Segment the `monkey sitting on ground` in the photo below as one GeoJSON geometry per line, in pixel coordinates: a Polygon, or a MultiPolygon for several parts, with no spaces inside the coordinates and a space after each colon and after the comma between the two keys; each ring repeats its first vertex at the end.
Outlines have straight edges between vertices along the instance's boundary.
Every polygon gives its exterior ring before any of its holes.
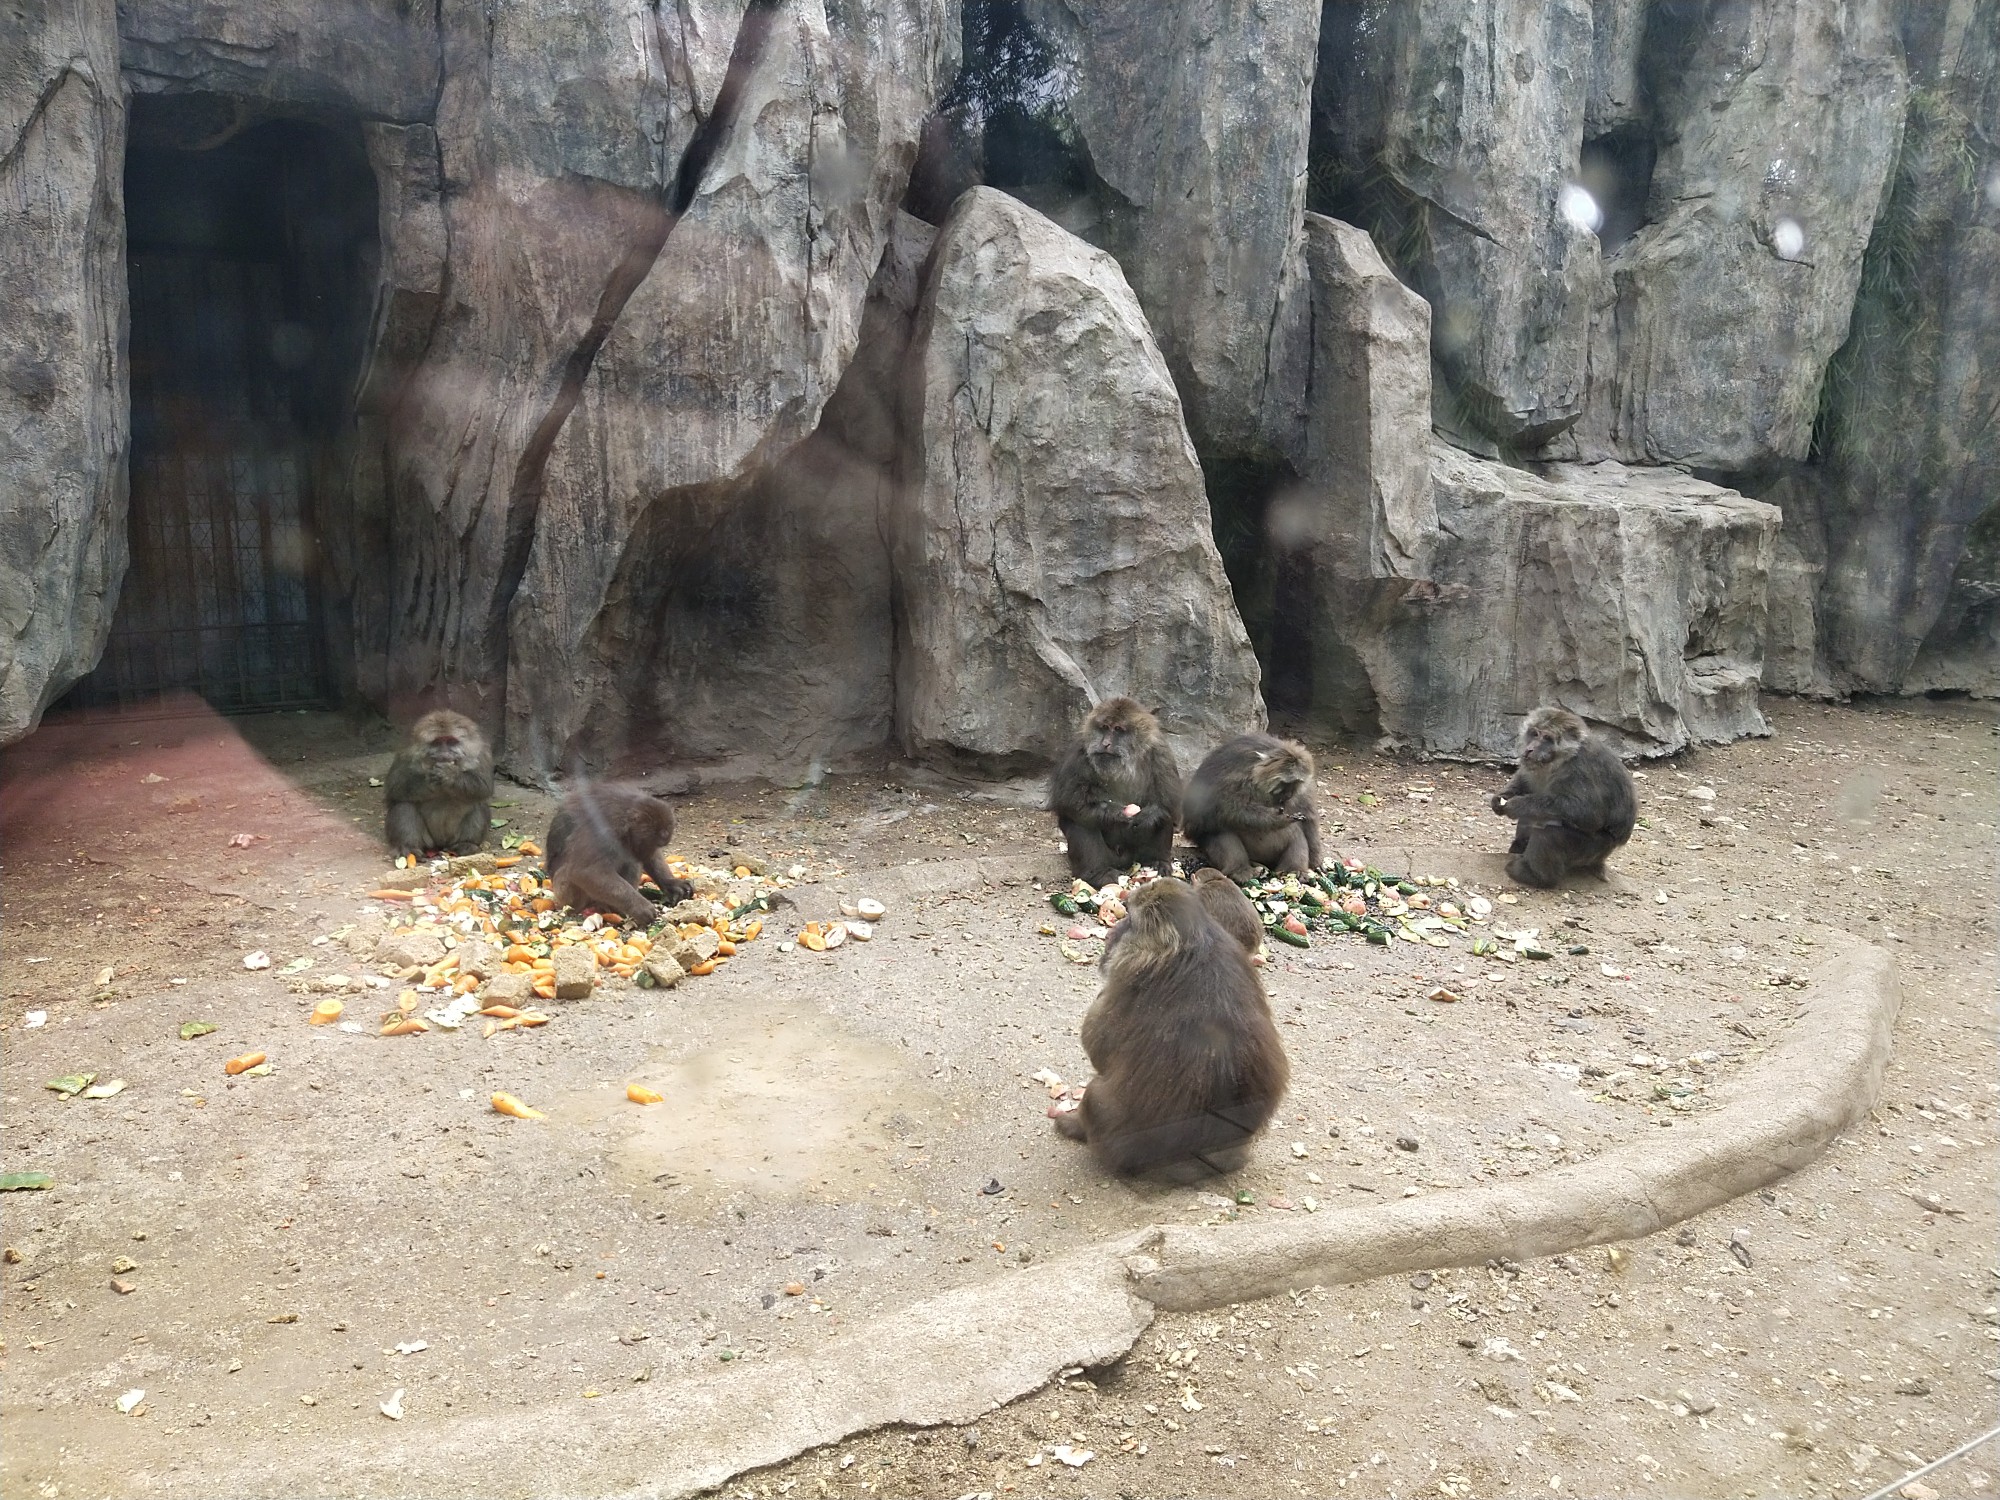
{"type": "Polygon", "coordinates": [[[434,849],[461,856],[479,850],[490,827],[493,780],[493,757],[477,725],[468,717],[446,709],[424,715],[414,726],[411,743],[395,755],[385,779],[386,839],[396,855],[419,855],[434,849]]]}
{"type": "Polygon", "coordinates": [[[573,791],[564,800],[551,825],[544,855],[556,899],[573,910],[591,907],[617,914],[640,926],[650,926],[659,916],[654,904],[638,889],[637,879],[642,867],[661,891],[669,907],[692,897],[692,883],[670,875],[662,851],[673,835],[675,820],[670,804],[638,787],[602,782],[573,791]]]}
{"type": "Polygon", "coordinates": [[[1526,886],[1553,887],[1572,871],[1602,876],[1606,856],[1629,840],[1637,818],[1633,779],[1616,753],[1589,733],[1583,721],[1567,710],[1547,705],[1534,711],[1524,723],[1519,769],[1492,801],[1493,810],[1518,822],[1507,868],[1510,877],[1526,886]]]}
{"type": "Polygon", "coordinates": [[[1186,798],[1184,827],[1189,839],[1199,846],[1204,861],[1239,883],[1255,878],[1258,864],[1273,872],[1303,873],[1320,865],[1322,857],[1316,813],[1311,796],[1315,768],[1311,754],[1301,745],[1262,734],[1243,734],[1226,742],[1206,756],[1190,781],[1186,798]]]}
{"type": "Polygon", "coordinates": [[[1066,840],[1071,873],[1099,887],[1135,863],[1170,873],[1174,830],[1180,816],[1182,783],[1179,771],[1155,717],[1130,698],[1115,697],[1098,704],[1087,717],[1077,738],[1051,775],[1048,801],[1066,840]]]}
{"type": "Polygon", "coordinates": [[[1184,1182],[1242,1166],[1254,1136],[1270,1121],[1288,1084],[1289,1069],[1271,1013],[1241,938],[1219,924],[1193,886],[1165,877],[1137,889],[1103,954],[1104,985],[1083,1021],[1081,1040],[1096,1072],[1075,1111],[1053,1116],[1059,1134],[1086,1142],[1110,1171],[1184,1182]]]}
{"type": "Polygon", "coordinates": [[[1218,869],[1206,866],[1193,872],[1190,882],[1212,917],[1254,956],[1262,946],[1264,939],[1263,925],[1255,907],[1237,883],[1218,869]]]}

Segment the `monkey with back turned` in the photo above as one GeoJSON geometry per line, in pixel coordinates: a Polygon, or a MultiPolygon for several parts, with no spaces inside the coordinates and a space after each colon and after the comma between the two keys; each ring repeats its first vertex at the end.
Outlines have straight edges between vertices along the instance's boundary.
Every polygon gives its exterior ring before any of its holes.
{"type": "Polygon", "coordinates": [[[1169,876],[1134,891],[1101,960],[1105,983],[1083,1021],[1081,1040],[1096,1072],[1075,1111],[1053,1116],[1059,1134],[1085,1142],[1112,1172],[1186,1182],[1242,1167],[1254,1137],[1271,1119],[1289,1081],[1288,1063],[1244,938],[1223,926],[1194,887],[1169,876]]]}
{"type": "Polygon", "coordinates": [[[1516,820],[1516,835],[1509,849],[1508,876],[1525,885],[1551,888],[1572,872],[1602,876],[1606,857],[1629,840],[1636,822],[1636,797],[1632,777],[1616,753],[1590,733],[1581,718],[1559,707],[1545,706],[1530,714],[1523,727],[1519,770],[1492,800],[1493,811],[1516,820]]]}
{"type": "Polygon", "coordinates": [[[600,783],[579,788],[565,797],[551,825],[544,855],[556,899],[573,910],[591,907],[616,913],[637,925],[649,926],[659,917],[655,905],[638,889],[637,880],[643,867],[671,907],[692,897],[693,884],[670,874],[662,851],[672,838],[675,822],[670,804],[640,788],[616,783],[600,783]]]}
{"type": "Polygon", "coordinates": [[[1051,774],[1048,801],[1066,841],[1072,874],[1101,887],[1134,863],[1170,872],[1173,834],[1180,817],[1182,784],[1179,771],[1155,717],[1131,698],[1115,697],[1098,704],[1087,717],[1074,743],[1051,774]]]}
{"type": "Polygon", "coordinates": [[[1240,883],[1254,878],[1259,864],[1273,872],[1303,873],[1320,865],[1322,857],[1316,811],[1311,797],[1315,767],[1311,754],[1303,746],[1265,734],[1237,735],[1210,753],[1193,774],[1185,799],[1184,828],[1190,840],[1199,845],[1204,861],[1240,883]]]}
{"type": "Polygon", "coordinates": [[[490,827],[493,786],[493,757],[478,726],[463,714],[440,709],[421,717],[413,728],[411,743],[395,755],[384,781],[386,839],[395,855],[419,855],[434,849],[461,856],[479,850],[490,827]]]}

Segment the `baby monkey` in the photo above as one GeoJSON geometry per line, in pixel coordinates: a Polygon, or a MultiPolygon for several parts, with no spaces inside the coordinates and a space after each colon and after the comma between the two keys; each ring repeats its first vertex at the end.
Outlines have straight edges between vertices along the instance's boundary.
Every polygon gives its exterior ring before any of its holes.
{"type": "Polygon", "coordinates": [[[1312,756],[1302,745],[1263,734],[1242,734],[1227,741],[1205,757],[1190,782],[1185,803],[1184,832],[1200,848],[1204,861],[1240,883],[1254,878],[1258,864],[1272,871],[1302,873],[1320,866],[1322,856],[1316,814],[1311,795],[1315,768],[1312,756]]]}
{"type": "Polygon", "coordinates": [[[395,755],[385,779],[386,841],[398,856],[441,850],[457,856],[479,850],[489,829],[494,781],[492,755],[477,725],[463,714],[441,709],[420,717],[413,729],[411,743],[395,755]]]}
{"type": "Polygon", "coordinates": [[[642,867],[660,889],[668,905],[675,905],[693,896],[692,883],[670,875],[662,851],[672,837],[675,821],[670,804],[638,787],[613,783],[601,783],[579,788],[566,796],[549,829],[545,861],[557,901],[575,910],[590,907],[616,913],[639,926],[650,926],[659,916],[654,904],[637,888],[642,867]]]}
{"type": "Polygon", "coordinates": [[[1559,707],[1543,706],[1530,714],[1523,728],[1519,769],[1492,801],[1493,810],[1518,822],[1507,868],[1509,876],[1524,885],[1552,888],[1573,872],[1602,876],[1607,855],[1628,841],[1636,823],[1636,798],[1632,777],[1614,751],[1590,734],[1581,718],[1559,707]]]}

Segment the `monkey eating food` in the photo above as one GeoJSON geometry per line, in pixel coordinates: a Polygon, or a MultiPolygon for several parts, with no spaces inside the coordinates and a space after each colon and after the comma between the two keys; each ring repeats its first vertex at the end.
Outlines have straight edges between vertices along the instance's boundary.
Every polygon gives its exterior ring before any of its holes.
{"type": "Polygon", "coordinates": [[[1085,720],[1077,738],[1051,775],[1048,801],[1066,841],[1072,874],[1100,887],[1135,863],[1170,872],[1173,834],[1181,812],[1181,775],[1154,716],[1130,698],[1115,697],[1098,704],[1085,720]]]}
{"type": "Polygon", "coordinates": [[[395,755],[384,781],[386,807],[385,834],[392,851],[400,857],[438,849],[458,856],[480,849],[490,825],[494,759],[477,725],[463,714],[441,709],[421,717],[413,728],[411,743],[395,755]]]}
{"type": "Polygon", "coordinates": [[[639,926],[649,926],[659,916],[654,904],[638,889],[637,880],[642,868],[659,888],[669,906],[688,900],[694,892],[691,882],[671,876],[662,851],[673,836],[675,821],[670,804],[638,787],[613,783],[600,783],[576,789],[565,798],[550,827],[545,856],[556,899],[573,910],[591,907],[616,913],[639,926]]]}
{"type": "Polygon", "coordinates": [[[1525,885],[1552,888],[1573,872],[1602,876],[1606,857],[1629,840],[1636,822],[1636,796],[1632,777],[1614,751],[1590,733],[1580,717],[1556,706],[1535,709],[1523,726],[1519,770],[1492,800],[1493,811],[1516,820],[1516,834],[1509,850],[1508,876],[1525,885]]]}
{"type": "Polygon", "coordinates": [[[1275,873],[1304,873],[1319,866],[1322,858],[1317,818],[1311,794],[1315,769],[1312,755],[1301,745],[1264,734],[1244,734],[1228,740],[1205,757],[1189,784],[1185,806],[1185,832],[1199,846],[1204,861],[1239,883],[1255,878],[1260,865],[1275,873]]]}
{"type": "Polygon", "coordinates": [[[1083,1022],[1080,1039],[1096,1071],[1076,1111],[1053,1116],[1058,1133],[1086,1143],[1114,1173],[1187,1182],[1242,1166],[1252,1140],[1272,1118],[1288,1083],[1289,1065],[1243,937],[1222,926],[1195,888],[1170,876],[1137,889],[1101,960],[1105,981],[1083,1022]]]}

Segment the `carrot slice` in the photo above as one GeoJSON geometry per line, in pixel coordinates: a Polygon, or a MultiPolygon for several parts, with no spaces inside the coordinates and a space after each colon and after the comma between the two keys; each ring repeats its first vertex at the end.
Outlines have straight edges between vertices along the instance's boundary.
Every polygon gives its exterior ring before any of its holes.
{"type": "Polygon", "coordinates": [[[380,889],[368,892],[368,898],[373,900],[408,902],[414,900],[416,892],[407,890],[380,889]]]}
{"type": "Polygon", "coordinates": [[[664,1102],[664,1095],[651,1089],[635,1083],[627,1085],[626,1096],[630,1102],[643,1105],[656,1104],[664,1102]]]}
{"type": "Polygon", "coordinates": [[[491,1106],[494,1111],[509,1116],[526,1120],[539,1120],[548,1118],[545,1113],[530,1107],[516,1097],[508,1093],[496,1092],[491,1097],[491,1106]]]}
{"type": "Polygon", "coordinates": [[[265,1062],[268,1056],[263,1052],[252,1052],[233,1057],[224,1063],[225,1074],[232,1076],[238,1075],[265,1062]]]}

